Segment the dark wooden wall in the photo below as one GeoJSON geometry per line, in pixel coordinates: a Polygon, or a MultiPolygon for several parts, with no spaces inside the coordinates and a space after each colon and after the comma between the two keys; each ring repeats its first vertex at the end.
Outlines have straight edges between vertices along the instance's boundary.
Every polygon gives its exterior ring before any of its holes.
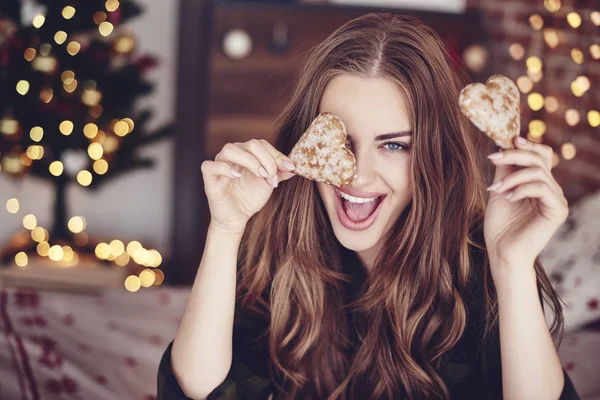
{"type": "MultiPolygon", "coordinates": [[[[176,149],[175,160],[175,206],[173,218],[173,255],[167,264],[166,275],[167,282],[188,284],[193,282],[202,254],[209,214],[203,190],[200,166],[204,159],[213,159],[225,143],[265,137],[271,133],[273,120],[282,108],[292,87],[305,53],[344,23],[362,14],[383,9],[326,5],[246,3],[242,2],[198,0],[181,0],[180,23],[176,149]],[[253,51],[247,58],[236,60],[227,57],[222,50],[222,42],[225,32],[239,27],[249,33],[253,41],[253,51]],[[273,31],[277,24],[287,27],[289,46],[284,52],[275,52],[272,45],[273,31]]],[[[460,60],[460,54],[469,44],[486,43],[478,12],[457,15],[441,13],[401,11],[418,17],[433,27],[456,53],[453,58],[460,60]]],[[[482,72],[481,76],[472,76],[476,80],[483,80],[486,72],[482,72]]]]}

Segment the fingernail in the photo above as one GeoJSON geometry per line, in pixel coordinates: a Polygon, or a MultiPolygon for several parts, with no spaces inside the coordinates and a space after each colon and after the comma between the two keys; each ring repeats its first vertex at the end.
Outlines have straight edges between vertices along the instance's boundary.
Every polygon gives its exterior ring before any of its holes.
{"type": "Polygon", "coordinates": [[[494,160],[499,159],[503,156],[503,153],[501,152],[496,152],[498,153],[494,153],[487,156],[487,158],[494,160]]]}
{"type": "Polygon", "coordinates": [[[502,181],[497,181],[499,182],[496,182],[487,188],[488,191],[494,191],[500,188],[502,184],[502,181]]]}
{"type": "Polygon", "coordinates": [[[231,175],[237,178],[241,177],[242,175],[241,173],[235,170],[231,170],[231,175]]]}
{"type": "Polygon", "coordinates": [[[278,177],[276,176],[274,176],[272,180],[273,185],[276,189],[278,186],[278,177]]]}
{"type": "Polygon", "coordinates": [[[267,178],[268,176],[268,174],[266,170],[262,167],[260,167],[259,172],[262,177],[267,178]]]}
{"type": "Polygon", "coordinates": [[[518,138],[516,139],[518,143],[523,145],[526,144],[527,144],[527,140],[525,138],[518,136],[520,137],[516,137],[518,138]]]}
{"type": "Polygon", "coordinates": [[[284,160],[282,163],[282,165],[286,170],[291,171],[295,169],[295,165],[291,162],[287,160],[284,160]]]}
{"type": "Polygon", "coordinates": [[[512,197],[513,196],[513,192],[510,192],[506,194],[503,197],[506,199],[508,199],[512,197]]]}

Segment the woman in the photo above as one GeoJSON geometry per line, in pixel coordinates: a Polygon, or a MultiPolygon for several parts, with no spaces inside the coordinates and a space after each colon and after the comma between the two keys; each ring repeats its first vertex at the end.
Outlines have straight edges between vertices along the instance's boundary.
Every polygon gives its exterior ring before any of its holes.
{"type": "Polygon", "coordinates": [[[567,201],[550,172],[552,152],[548,146],[527,142],[483,160],[479,158],[489,141],[460,114],[457,104],[462,81],[455,75],[439,36],[416,19],[392,14],[368,14],[347,23],[311,51],[291,99],[280,117],[275,146],[262,139],[226,145],[214,160],[201,164],[211,219],[204,255],[179,330],[164,356],[159,371],[159,399],[199,398],[220,399],[410,399],[467,398],[486,399],[574,399],[579,398],[560,364],[553,340],[562,334],[561,304],[536,258],[568,215],[567,201]],[[332,112],[344,120],[349,136],[347,145],[356,156],[357,173],[351,184],[341,189],[295,176],[288,153],[319,112],[332,112]],[[540,295],[544,293],[554,319],[550,331],[546,325],[540,295]],[[485,190],[483,168],[495,168],[494,185],[485,190]]]}

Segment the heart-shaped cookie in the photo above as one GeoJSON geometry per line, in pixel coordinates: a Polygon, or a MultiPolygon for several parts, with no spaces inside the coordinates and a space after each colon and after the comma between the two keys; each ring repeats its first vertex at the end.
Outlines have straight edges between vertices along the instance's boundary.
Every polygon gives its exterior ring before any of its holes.
{"type": "Polygon", "coordinates": [[[320,113],[313,121],[295,145],[289,156],[296,167],[294,171],[297,175],[313,180],[341,187],[350,183],[355,175],[356,171],[356,164],[354,154],[346,148],[347,135],[345,126],[342,120],[332,113],[320,113]]]}
{"type": "Polygon", "coordinates": [[[493,75],[487,80],[485,85],[478,83],[469,84],[461,90],[459,100],[460,109],[473,123],[479,129],[492,139],[499,146],[504,149],[514,148],[512,139],[520,134],[520,94],[518,88],[512,80],[502,75],[493,75]]]}

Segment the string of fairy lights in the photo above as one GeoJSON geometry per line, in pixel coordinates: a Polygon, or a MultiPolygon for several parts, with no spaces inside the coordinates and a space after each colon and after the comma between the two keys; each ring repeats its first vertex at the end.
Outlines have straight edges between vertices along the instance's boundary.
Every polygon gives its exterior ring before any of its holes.
{"type": "MultiPolygon", "coordinates": [[[[585,43],[586,36],[580,32],[583,24],[588,22],[583,19],[581,14],[575,10],[568,12],[563,18],[561,11],[563,7],[560,0],[542,0],[546,12],[544,16],[536,13],[529,16],[529,23],[534,32],[540,32],[548,49],[557,49],[562,43],[568,42],[563,35],[571,35],[577,37],[577,44],[571,48],[570,55],[571,61],[579,66],[580,72],[570,83],[571,94],[575,97],[560,99],[553,94],[543,95],[539,90],[534,90],[541,81],[544,75],[544,62],[540,57],[533,55],[525,59],[527,74],[518,77],[516,83],[520,91],[527,96],[527,105],[532,111],[537,112],[543,109],[548,113],[556,117],[558,113],[563,113],[564,122],[570,127],[581,127],[582,119],[581,113],[587,114],[587,122],[591,128],[597,128],[600,124],[600,111],[585,106],[586,101],[578,101],[590,90],[592,83],[587,75],[585,66],[587,60],[600,60],[600,35],[590,35],[593,43],[585,43]],[[552,22],[557,21],[561,22],[566,19],[570,32],[556,27],[552,22]]],[[[542,143],[547,128],[546,122],[534,117],[529,123],[528,139],[542,143]]],[[[572,131],[568,138],[561,143],[560,154],[564,160],[571,160],[576,156],[577,150],[574,144],[570,140],[573,135],[572,131]]],[[[509,48],[509,55],[519,62],[525,58],[526,51],[522,43],[512,43],[509,48]]],[[[597,33],[600,26],[600,11],[594,10],[588,13],[589,20],[597,33]]],[[[555,151],[553,162],[554,167],[560,162],[560,156],[555,151]]]]}
{"type": "MultiPolygon", "coordinates": [[[[133,240],[126,244],[120,240],[115,239],[109,242],[103,242],[95,245],[95,257],[99,260],[109,261],[116,267],[128,267],[136,264],[143,270],[138,274],[130,275],[124,280],[124,285],[127,290],[134,292],[140,289],[160,285],[164,280],[164,273],[158,268],[162,263],[162,256],[157,250],[144,248],[140,242],[133,240]]],[[[102,127],[93,122],[87,123],[83,128],[83,135],[90,141],[86,153],[93,162],[92,169],[97,175],[103,175],[109,170],[109,163],[105,156],[115,152],[120,144],[119,139],[134,131],[135,125],[131,118],[112,119],[107,127],[102,127]]],[[[25,230],[18,234],[30,235],[32,240],[37,243],[36,249],[37,255],[48,259],[58,267],[75,267],[80,263],[80,255],[69,245],[52,244],[48,229],[39,225],[35,214],[23,215],[22,224],[25,230]]],[[[93,80],[78,81],[75,71],[65,69],[60,76],[65,93],[74,94],[80,85],[81,102],[89,107],[89,115],[96,120],[103,112],[101,92],[93,80]]],[[[3,155],[0,170],[11,174],[18,174],[34,162],[44,157],[44,148],[41,144],[45,133],[41,125],[30,128],[29,135],[30,139],[37,144],[33,144],[20,154],[11,154],[3,155]]],[[[125,55],[133,51],[136,43],[132,35],[117,33],[113,24],[109,21],[107,12],[116,12],[120,5],[119,0],[107,0],[104,5],[106,9],[93,14],[93,20],[101,36],[106,38],[114,34],[113,47],[117,54],[125,55]]],[[[22,55],[36,69],[43,72],[51,73],[58,67],[56,58],[52,54],[52,45],[48,43],[41,43],[38,50],[29,46],[22,55]]],[[[64,46],[69,55],[75,57],[90,38],[82,35],[71,38],[65,31],[59,30],[54,34],[54,42],[59,46],[64,46]]],[[[83,246],[88,244],[89,237],[86,231],[86,219],[81,216],[72,216],[68,222],[68,230],[74,234],[75,244],[83,246]]],[[[4,117],[0,122],[0,133],[7,135],[16,135],[20,130],[20,122],[10,117],[4,117]]],[[[76,173],[76,181],[83,186],[88,186],[92,183],[93,175],[90,170],[82,169],[76,173]]],[[[58,131],[65,136],[76,134],[73,121],[65,120],[58,125],[58,131]]],[[[61,160],[55,160],[49,164],[49,172],[55,177],[61,176],[65,170],[65,166],[61,160]]],[[[52,88],[43,88],[39,94],[39,100],[47,104],[53,100],[55,94],[52,88]]],[[[24,252],[20,252],[15,255],[14,261],[16,266],[26,268],[30,262],[28,255],[24,252]]],[[[15,89],[22,97],[30,93],[30,83],[23,79],[17,82],[15,89]]],[[[19,199],[12,198],[6,201],[6,210],[12,214],[18,214],[20,209],[19,199]]],[[[62,11],[62,17],[66,20],[74,18],[78,10],[72,6],[65,6],[62,11]]],[[[43,14],[33,16],[32,24],[37,29],[41,28],[47,20],[43,14]]]]}
{"type": "MultiPolygon", "coordinates": [[[[125,243],[118,239],[107,242],[102,242],[96,245],[95,250],[96,259],[110,261],[117,267],[128,267],[132,261],[140,266],[146,267],[138,275],[131,275],[126,278],[124,284],[127,290],[134,292],[143,287],[159,286],[164,280],[164,273],[159,268],[163,260],[161,254],[157,250],[144,248],[140,242],[135,240],[125,243]]],[[[38,224],[35,214],[26,214],[22,219],[22,224],[26,231],[37,244],[36,251],[40,257],[45,257],[59,267],[75,267],[80,263],[79,255],[68,245],[51,244],[48,230],[38,224]]],[[[81,216],[72,216],[68,222],[68,228],[74,235],[75,243],[82,246],[88,244],[89,236],[85,231],[87,223],[85,218],[81,216]]],[[[20,205],[18,199],[12,198],[6,201],[6,210],[13,215],[19,213],[20,205]]],[[[19,267],[27,267],[30,257],[24,252],[20,252],[15,255],[15,264],[19,267]]]]}

